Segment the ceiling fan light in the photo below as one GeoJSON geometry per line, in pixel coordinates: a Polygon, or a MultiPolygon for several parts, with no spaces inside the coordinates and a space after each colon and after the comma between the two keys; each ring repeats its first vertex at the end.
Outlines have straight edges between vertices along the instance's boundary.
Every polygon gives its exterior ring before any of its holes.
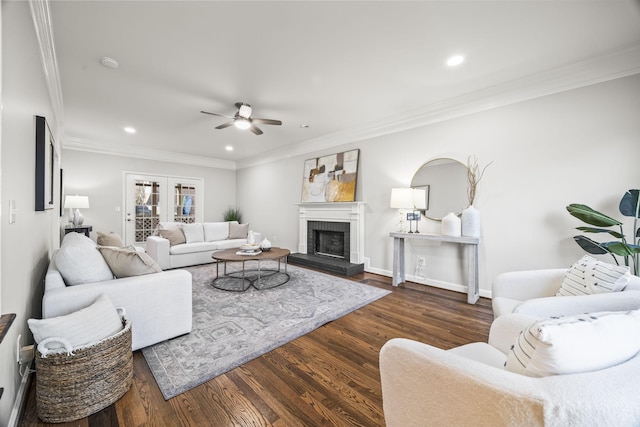
{"type": "Polygon", "coordinates": [[[238,112],[239,117],[240,116],[248,119],[251,115],[252,113],[252,109],[250,105],[246,104],[240,104],[238,112]]]}
{"type": "Polygon", "coordinates": [[[245,130],[250,128],[251,124],[250,121],[244,118],[238,117],[234,122],[235,127],[239,129],[245,130]]]}

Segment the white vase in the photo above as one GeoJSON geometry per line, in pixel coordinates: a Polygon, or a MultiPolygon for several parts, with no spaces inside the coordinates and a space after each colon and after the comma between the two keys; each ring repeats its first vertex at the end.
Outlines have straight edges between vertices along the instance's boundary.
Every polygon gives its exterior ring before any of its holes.
{"type": "Polygon", "coordinates": [[[461,223],[462,221],[462,236],[475,237],[480,237],[481,232],[480,221],[480,212],[472,205],[471,205],[464,210],[463,209],[461,223]]]}
{"type": "Polygon", "coordinates": [[[255,240],[254,232],[251,230],[249,230],[248,233],[247,240],[247,244],[253,245],[256,243],[255,240]]]}
{"type": "Polygon", "coordinates": [[[268,250],[271,249],[272,245],[270,241],[266,238],[262,240],[262,241],[260,244],[260,248],[264,250],[268,250]]]}
{"type": "Polygon", "coordinates": [[[442,235],[451,236],[458,237],[456,236],[461,236],[461,221],[459,217],[452,212],[451,212],[442,218],[441,225],[441,231],[442,235]]]}

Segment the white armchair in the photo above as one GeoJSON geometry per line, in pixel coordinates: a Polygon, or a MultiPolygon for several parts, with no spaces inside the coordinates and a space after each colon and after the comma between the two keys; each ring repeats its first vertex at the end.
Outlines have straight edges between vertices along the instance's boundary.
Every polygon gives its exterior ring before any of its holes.
{"type": "Polygon", "coordinates": [[[563,297],[554,297],[561,285],[568,269],[564,269],[549,269],[509,272],[498,275],[492,285],[492,308],[496,318],[509,313],[515,312],[535,315],[539,317],[548,317],[558,315],[566,315],[597,311],[606,311],[618,306],[619,301],[628,300],[628,309],[620,305],[619,311],[638,307],[637,302],[640,297],[640,278],[632,275],[623,293],[618,292],[594,295],[563,297]],[[631,290],[634,294],[627,294],[631,290]]]}
{"type": "Polygon", "coordinates": [[[419,342],[399,338],[390,340],[380,350],[380,364],[384,414],[387,427],[438,426],[563,426],[640,426],[640,406],[637,399],[637,385],[640,380],[640,355],[619,365],[594,372],[533,378],[507,371],[502,368],[506,355],[487,343],[473,343],[447,351],[419,342]]]}

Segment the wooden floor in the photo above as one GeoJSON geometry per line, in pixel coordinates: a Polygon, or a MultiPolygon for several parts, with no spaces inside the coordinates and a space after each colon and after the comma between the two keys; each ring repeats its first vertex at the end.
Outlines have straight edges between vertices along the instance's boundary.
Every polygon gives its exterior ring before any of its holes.
{"type": "Polygon", "coordinates": [[[357,281],[392,290],[391,294],[187,392],[165,402],[140,350],[134,353],[134,382],[130,390],[115,404],[92,416],[68,424],[44,424],[37,419],[34,376],[19,425],[26,426],[164,426],[384,426],[378,359],[379,350],[386,341],[395,337],[411,338],[445,349],[475,341],[486,341],[492,317],[490,300],[481,298],[475,306],[467,304],[465,294],[409,283],[393,289],[390,278],[366,273],[351,278],[357,281]]]}

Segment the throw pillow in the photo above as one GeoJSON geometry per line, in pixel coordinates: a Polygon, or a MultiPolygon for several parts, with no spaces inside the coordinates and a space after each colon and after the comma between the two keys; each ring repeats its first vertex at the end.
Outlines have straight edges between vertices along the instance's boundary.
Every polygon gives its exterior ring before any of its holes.
{"type": "Polygon", "coordinates": [[[249,223],[245,224],[229,223],[229,239],[245,239],[248,237],[249,223]]]}
{"type": "Polygon", "coordinates": [[[533,377],[589,372],[617,365],[635,356],[640,350],[640,309],[624,312],[604,312],[547,319],[537,321],[521,332],[508,354],[505,368],[510,371],[533,377]]]}
{"type": "MultiPolygon", "coordinates": [[[[84,346],[101,341],[123,330],[123,325],[115,307],[107,295],[101,294],[91,305],[78,311],[67,315],[45,319],[28,319],[28,325],[33,334],[35,342],[39,343],[45,339],[54,337],[63,339],[70,343],[73,348],[84,346]]],[[[61,343],[51,342],[46,346],[50,349],[63,348],[61,343]]]]}
{"type": "Polygon", "coordinates": [[[139,252],[135,247],[131,247],[120,248],[104,246],[99,246],[98,249],[111,269],[116,278],[122,278],[160,272],[162,271],[161,267],[147,254],[141,250],[139,252]]]}
{"type": "Polygon", "coordinates": [[[113,232],[105,233],[98,231],[97,234],[97,244],[101,246],[106,246],[123,247],[124,243],[119,235],[113,232]]]}
{"type": "Polygon", "coordinates": [[[204,242],[204,233],[202,223],[193,223],[189,224],[183,224],[182,227],[186,241],[186,243],[204,242]]]}
{"type": "Polygon", "coordinates": [[[159,230],[166,230],[171,229],[182,228],[182,223],[180,222],[159,222],[156,227],[152,235],[157,236],[159,236],[159,230]]]}
{"type": "Polygon", "coordinates": [[[169,240],[170,246],[186,243],[185,235],[181,228],[175,228],[171,229],[158,229],[159,236],[169,240]]]}
{"type": "Polygon", "coordinates": [[[630,278],[629,268],[610,264],[595,259],[589,255],[585,255],[577,262],[573,264],[567,272],[565,276],[562,285],[555,295],[562,296],[587,295],[601,293],[622,291],[627,284],[630,278]]]}
{"type": "Polygon", "coordinates": [[[96,248],[95,242],[81,233],[69,233],[64,236],[61,246],[55,255],[54,259],[55,265],[65,282],[69,286],[81,284],[98,282],[113,279],[113,274],[106,262],[100,253],[96,248]]]}

